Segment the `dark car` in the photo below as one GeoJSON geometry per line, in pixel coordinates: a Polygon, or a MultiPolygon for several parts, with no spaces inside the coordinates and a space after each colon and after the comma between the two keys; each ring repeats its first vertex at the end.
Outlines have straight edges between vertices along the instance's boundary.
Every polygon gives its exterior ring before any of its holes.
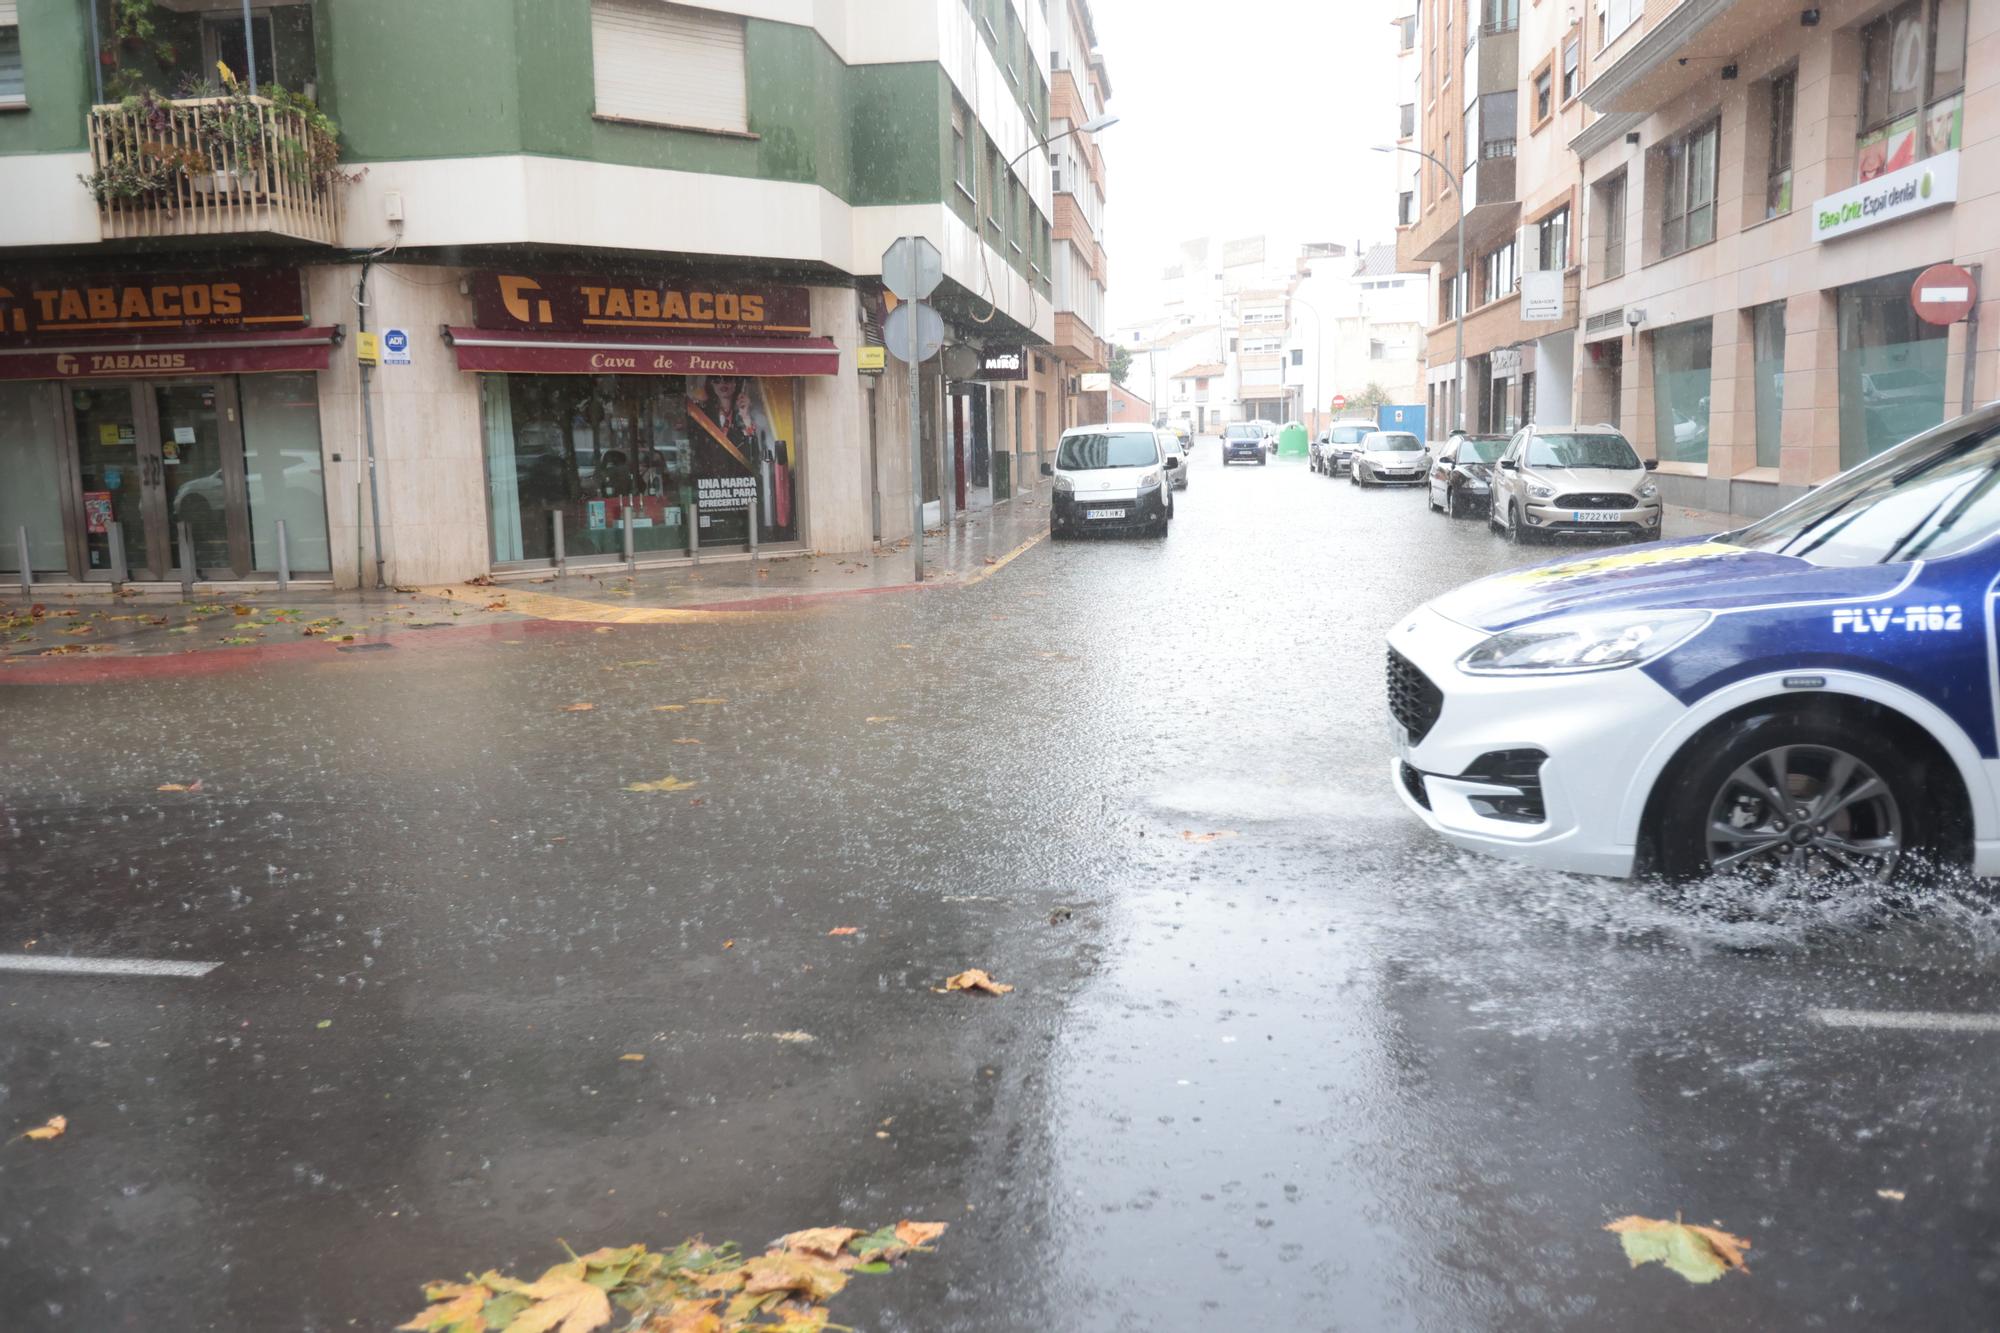
{"type": "Polygon", "coordinates": [[[1222,460],[1225,465],[1237,461],[1253,461],[1262,466],[1267,462],[1266,437],[1260,423],[1252,422],[1232,423],[1225,428],[1221,444],[1222,460]]]}
{"type": "Polygon", "coordinates": [[[1470,434],[1454,431],[1444,444],[1432,465],[1429,477],[1429,502],[1431,510],[1457,517],[1473,514],[1484,515],[1490,510],[1492,469],[1508,446],[1509,437],[1495,434],[1470,434]]]}

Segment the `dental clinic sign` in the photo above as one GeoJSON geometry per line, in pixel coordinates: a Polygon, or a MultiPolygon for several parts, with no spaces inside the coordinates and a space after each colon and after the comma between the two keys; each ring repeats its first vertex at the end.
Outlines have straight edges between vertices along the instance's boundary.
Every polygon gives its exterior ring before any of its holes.
{"type": "Polygon", "coordinates": [[[1960,153],[1953,151],[1925,159],[1818,201],[1813,207],[1812,224],[1814,242],[1832,240],[1957,201],[1960,153]]]}

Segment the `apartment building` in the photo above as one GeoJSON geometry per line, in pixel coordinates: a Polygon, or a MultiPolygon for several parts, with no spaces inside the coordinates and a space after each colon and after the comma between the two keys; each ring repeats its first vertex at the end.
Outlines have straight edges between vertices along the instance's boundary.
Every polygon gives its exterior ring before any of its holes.
{"type": "Polygon", "coordinates": [[[508,6],[463,0],[385,7],[307,0],[99,6],[62,0],[0,2],[0,460],[0,569],[17,576],[22,533],[34,577],[45,582],[315,580],[339,585],[431,581],[583,563],[660,562],[746,547],[845,550],[910,533],[913,489],[946,510],[1032,482],[1059,395],[1051,157],[1051,30],[1043,0],[602,0],[508,6]],[[939,246],[946,280],[935,296],[955,356],[923,368],[923,468],[912,482],[898,362],[881,354],[880,254],[897,236],[916,233],[939,246]],[[981,433],[962,426],[969,384],[985,406],[981,433]]]}
{"type": "Polygon", "coordinates": [[[1340,414],[1331,405],[1337,396],[1355,403],[1375,388],[1388,403],[1408,405],[1424,403],[1423,353],[1430,309],[1428,276],[1399,272],[1393,244],[1364,246],[1308,245],[1301,254],[1289,297],[1293,315],[1285,350],[1284,370],[1290,402],[1286,420],[1299,420],[1313,433],[1340,414]]]}
{"type": "MultiPolygon", "coordinates": [[[[1106,168],[1095,134],[1080,131],[1055,139],[1049,146],[1053,199],[1055,315],[1052,353],[1058,361],[1063,400],[1057,430],[1084,420],[1086,404],[1078,385],[1081,374],[1108,370],[1106,291],[1109,277],[1105,243],[1106,168]]],[[[1057,0],[1059,11],[1051,20],[1050,103],[1051,133],[1059,136],[1103,117],[1112,89],[1087,0],[1057,0]]],[[[1092,394],[1087,402],[1099,402],[1102,395],[1092,394]]]]}
{"type": "Polygon", "coordinates": [[[1966,317],[1933,324],[1916,307],[1924,286],[1973,294],[2000,255],[2000,6],[1980,0],[1841,0],[1809,6],[1765,0],[1652,0],[1644,6],[1612,0],[1587,28],[1589,123],[1571,138],[1584,180],[1582,415],[1617,421],[1645,454],[1656,457],[1669,499],[1757,515],[1919,431],[1998,394],[1994,306],[1982,291],[1966,317]],[[1934,281],[1921,275],[1938,263],[1971,271],[1934,281]]]}

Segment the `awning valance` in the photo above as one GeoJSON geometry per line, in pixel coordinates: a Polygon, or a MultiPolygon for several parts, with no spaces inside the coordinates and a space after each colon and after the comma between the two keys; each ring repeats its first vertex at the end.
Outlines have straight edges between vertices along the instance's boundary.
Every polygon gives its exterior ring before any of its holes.
{"type": "Polygon", "coordinates": [[[141,378],[184,375],[320,371],[329,368],[330,349],[343,333],[339,325],[278,330],[220,330],[212,332],[185,332],[48,346],[0,348],[0,380],[141,378]]]}
{"type": "Polygon", "coordinates": [[[604,334],[520,331],[449,327],[443,333],[454,349],[460,370],[552,374],[720,375],[746,377],[831,376],[840,372],[840,353],[830,338],[725,337],[672,338],[608,337],[604,334]]]}

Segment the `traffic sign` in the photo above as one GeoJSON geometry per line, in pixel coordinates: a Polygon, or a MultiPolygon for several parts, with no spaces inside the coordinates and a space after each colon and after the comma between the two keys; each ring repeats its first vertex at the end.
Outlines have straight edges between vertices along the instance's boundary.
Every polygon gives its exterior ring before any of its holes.
{"type": "Polygon", "coordinates": [[[942,319],[934,309],[925,305],[901,305],[889,314],[884,323],[884,342],[891,353],[906,363],[927,361],[936,355],[943,344],[945,333],[942,319]]]}
{"type": "Polygon", "coordinates": [[[1343,409],[1347,406],[1347,398],[1341,394],[1336,394],[1332,399],[1331,404],[1333,409],[1337,411],[1343,409]]]}
{"type": "Polygon", "coordinates": [[[1977,302],[1977,283],[1973,275],[1964,267],[1948,264],[1938,264],[1924,270],[1917,278],[1912,289],[1912,304],[1918,317],[1934,325],[1947,326],[1965,319],[1977,302]]]}
{"type": "Polygon", "coordinates": [[[943,276],[941,254],[931,242],[921,236],[904,236],[895,241],[882,255],[882,276],[885,287],[902,301],[921,300],[929,297],[940,284],[943,276]]]}

